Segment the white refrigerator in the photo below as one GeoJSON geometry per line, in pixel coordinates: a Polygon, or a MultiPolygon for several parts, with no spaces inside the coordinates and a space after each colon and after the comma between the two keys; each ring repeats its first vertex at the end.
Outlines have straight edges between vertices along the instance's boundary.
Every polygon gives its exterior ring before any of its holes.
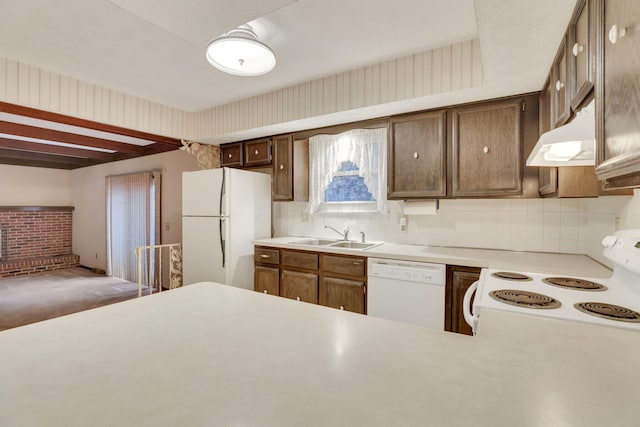
{"type": "Polygon", "coordinates": [[[183,261],[183,283],[187,285],[203,281],[211,281],[253,290],[253,240],[271,237],[271,175],[228,168],[221,168],[182,173],[182,227],[183,261]]]}

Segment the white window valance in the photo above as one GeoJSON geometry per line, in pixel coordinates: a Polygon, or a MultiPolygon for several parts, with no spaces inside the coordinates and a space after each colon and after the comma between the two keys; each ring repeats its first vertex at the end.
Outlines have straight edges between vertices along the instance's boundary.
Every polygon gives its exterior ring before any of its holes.
{"type": "Polygon", "coordinates": [[[364,178],[364,182],[376,202],[369,202],[374,204],[377,212],[383,212],[386,204],[386,154],[387,128],[378,128],[376,129],[356,129],[336,135],[318,135],[311,137],[309,141],[310,159],[310,208],[310,212],[314,213],[320,211],[325,201],[325,191],[340,168],[343,162],[351,162],[357,166],[359,175],[364,178]]]}

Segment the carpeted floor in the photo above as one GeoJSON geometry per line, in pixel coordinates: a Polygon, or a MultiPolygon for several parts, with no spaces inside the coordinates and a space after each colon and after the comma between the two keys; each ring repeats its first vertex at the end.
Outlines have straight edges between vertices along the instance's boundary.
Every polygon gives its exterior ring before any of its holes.
{"type": "Polygon", "coordinates": [[[0,331],[56,317],[106,305],[138,297],[138,284],[119,279],[96,274],[87,269],[80,267],[9,278],[0,278],[0,331]]]}

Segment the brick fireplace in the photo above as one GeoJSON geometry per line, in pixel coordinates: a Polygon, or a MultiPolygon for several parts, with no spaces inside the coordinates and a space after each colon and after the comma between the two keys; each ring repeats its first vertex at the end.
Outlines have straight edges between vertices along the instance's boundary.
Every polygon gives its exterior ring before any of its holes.
{"type": "Polygon", "coordinates": [[[73,207],[67,206],[58,207],[44,206],[0,206],[0,277],[14,276],[77,266],[79,265],[79,257],[72,254],[72,217],[73,207]]]}

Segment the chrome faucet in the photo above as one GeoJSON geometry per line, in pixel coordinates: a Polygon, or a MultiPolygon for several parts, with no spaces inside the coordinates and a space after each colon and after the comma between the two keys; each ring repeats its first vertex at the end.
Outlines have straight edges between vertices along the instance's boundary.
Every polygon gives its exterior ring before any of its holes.
{"type": "Polygon", "coordinates": [[[324,227],[325,229],[328,228],[339,234],[343,239],[344,241],[348,241],[348,236],[350,229],[348,228],[344,230],[344,233],[339,232],[338,230],[330,226],[326,225],[324,227]]]}

